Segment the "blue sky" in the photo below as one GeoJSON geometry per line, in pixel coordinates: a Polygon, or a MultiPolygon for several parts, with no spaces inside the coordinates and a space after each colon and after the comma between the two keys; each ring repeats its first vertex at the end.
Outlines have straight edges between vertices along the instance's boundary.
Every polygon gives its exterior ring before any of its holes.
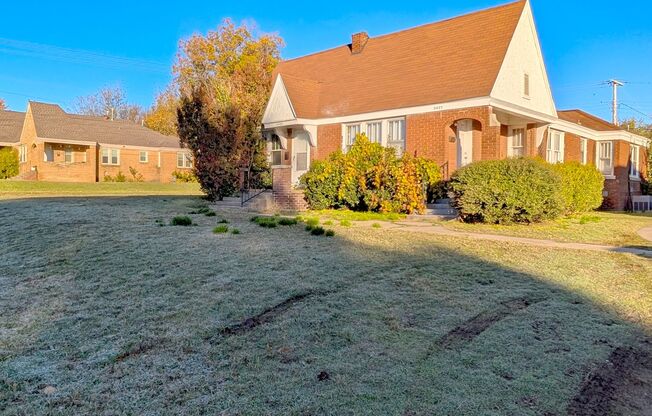
{"type": "MultiPolygon", "coordinates": [[[[90,94],[107,85],[122,85],[130,100],[148,108],[155,94],[167,85],[179,39],[217,27],[225,16],[238,21],[254,21],[261,32],[277,32],[285,39],[284,58],[291,58],[350,42],[350,33],[367,30],[371,37],[505,3],[499,0],[429,1],[355,1],[332,0],[327,3],[276,1],[272,2],[187,0],[183,2],[117,1],[110,2],[73,1],[33,3],[28,10],[19,2],[4,3],[0,23],[0,94],[13,110],[24,110],[28,99],[59,103],[68,109],[77,96],[90,94]]],[[[559,109],[579,107],[606,118],[610,117],[610,89],[601,83],[613,77],[630,82],[621,91],[622,102],[646,114],[652,114],[652,25],[648,22],[652,11],[652,3],[642,0],[620,1],[615,8],[611,1],[547,0],[531,0],[553,91],[559,109]]],[[[623,107],[620,115],[645,117],[629,108],[623,107]]]]}

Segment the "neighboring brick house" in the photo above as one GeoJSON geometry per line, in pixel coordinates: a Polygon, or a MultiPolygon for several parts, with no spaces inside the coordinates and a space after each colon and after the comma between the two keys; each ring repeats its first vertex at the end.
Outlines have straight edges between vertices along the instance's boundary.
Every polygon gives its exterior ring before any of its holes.
{"type": "Polygon", "coordinates": [[[357,133],[365,133],[372,141],[436,161],[447,176],[460,167],[475,161],[524,156],[541,156],[552,162],[575,160],[585,163],[595,163],[606,176],[605,194],[607,205],[615,209],[625,209],[629,192],[635,195],[641,192],[640,180],[645,174],[648,140],[581,111],[557,111],[552,94],[529,1],[518,2],[431,24],[372,38],[363,33],[353,35],[351,44],[280,63],[276,70],[273,89],[263,120],[272,162],[275,201],[283,209],[300,209],[304,207],[300,192],[293,187],[314,159],[323,159],[336,150],[346,150],[353,142],[357,133]]]}
{"type": "Polygon", "coordinates": [[[13,145],[19,149],[20,169],[20,176],[25,179],[61,182],[94,182],[103,181],[109,176],[115,178],[120,172],[133,181],[132,171],[145,182],[170,182],[174,180],[173,171],[186,171],[192,168],[191,152],[180,147],[178,138],[163,135],[133,122],[109,119],[102,117],[86,116],[67,113],[57,105],[29,101],[27,112],[23,116],[18,142],[13,145]]]}
{"type": "Polygon", "coordinates": [[[12,111],[6,111],[0,110],[0,149],[6,147],[17,147],[20,141],[20,138],[24,122],[25,113],[12,111]]]}

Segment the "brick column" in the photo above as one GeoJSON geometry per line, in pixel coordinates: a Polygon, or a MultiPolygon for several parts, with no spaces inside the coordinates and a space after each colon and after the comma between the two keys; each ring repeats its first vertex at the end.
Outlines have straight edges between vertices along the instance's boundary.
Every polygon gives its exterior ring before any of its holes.
{"type": "Polygon", "coordinates": [[[291,166],[283,165],[285,166],[274,166],[272,169],[272,177],[274,201],[279,210],[286,211],[304,211],[308,209],[303,190],[295,189],[292,184],[292,175],[291,166]]]}

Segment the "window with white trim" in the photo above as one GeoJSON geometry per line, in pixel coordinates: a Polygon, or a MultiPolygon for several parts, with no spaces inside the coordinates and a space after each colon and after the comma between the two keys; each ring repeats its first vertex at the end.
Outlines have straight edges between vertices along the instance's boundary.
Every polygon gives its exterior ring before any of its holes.
{"type": "Polygon", "coordinates": [[[23,144],[19,146],[19,163],[26,163],[27,161],[27,149],[26,145],[23,144]]]}
{"type": "Polygon", "coordinates": [[[140,151],[139,154],[139,162],[142,163],[148,163],[148,152],[146,151],[140,151]]]}
{"type": "Polygon", "coordinates": [[[525,156],[525,142],[526,128],[513,128],[512,133],[509,139],[508,152],[508,156],[511,157],[517,158],[525,156]]]}
{"type": "Polygon", "coordinates": [[[399,156],[404,152],[405,148],[405,119],[398,119],[394,120],[388,120],[388,127],[387,146],[392,147],[396,149],[399,156]]]}
{"type": "Polygon", "coordinates": [[[639,146],[635,145],[630,145],[630,170],[629,174],[631,178],[636,178],[637,180],[640,176],[640,171],[639,167],[640,159],[640,150],[639,146]]]}
{"type": "Polygon", "coordinates": [[[192,162],[192,157],[189,153],[185,152],[178,152],[177,155],[177,168],[185,168],[189,169],[193,167],[192,162]]]}
{"type": "Polygon", "coordinates": [[[282,164],[283,156],[283,151],[280,139],[277,135],[273,135],[271,142],[271,163],[274,167],[282,164]]]}
{"type": "Polygon", "coordinates": [[[74,154],[71,146],[65,146],[64,151],[64,163],[70,164],[74,162],[74,154]]]}
{"type": "Polygon", "coordinates": [[[610,176],[614,174],[613,163],[613,143],[610,141],[604,141],[598,142],[597,149],[597,162],[598,168],[601,173],[606,176],[610,176]]]}
{"type": "Polygon", "coordinates": [[[580,138],[580,162],[585,165],[588,163],[588,139],[584,138],[580,138]]]}
{"type": "Polygon", "coordinates": [[[563,162],[564,142],[564,133],[556,130],[550,130],[548,139],[547,143],[547,147],[546,160],[550,163],[559,163],[563,162]]]}
{"type": "Polygon", "coordinates": [[[347,152],[352,147],[355,142],[356,137],[361,131],[361,124],[353,124],[351,125],[345,125],[345,147],[347,152]]]}
{"type": "Polygon", "coordinates": [[[382,121],[377,121],[373,122],[368,122],[366,126],[366,134],[370,141],[374,143],[382,143],[382,121]]]}
{"type": "Polygon", "coordinates": [[[104,165],[119,165],[119,149],[113,148],[102,148],[101,153],[101,163],[104,165]]]}

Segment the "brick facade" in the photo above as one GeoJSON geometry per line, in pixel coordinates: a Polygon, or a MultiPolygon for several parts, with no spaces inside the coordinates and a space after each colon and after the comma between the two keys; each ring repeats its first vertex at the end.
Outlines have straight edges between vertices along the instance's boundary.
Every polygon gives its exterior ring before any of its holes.
{"type": "Polygon", "coordinates": [[[292,171],[290,166],[278,166],[272,168],[273,190],[274,202],[277,208],[283,211],[294,211],[292,212],[305,211],[307,208],[307,204],[305,200],[303,191],[294,189],[291,183],[291,177],[292,171]]]}

